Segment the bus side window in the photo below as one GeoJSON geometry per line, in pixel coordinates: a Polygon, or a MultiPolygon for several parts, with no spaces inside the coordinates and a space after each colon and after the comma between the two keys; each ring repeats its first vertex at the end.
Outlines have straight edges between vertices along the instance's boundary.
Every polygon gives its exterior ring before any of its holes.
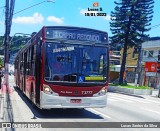
{"type": "Polygon", "coordinates": [[[22,52],[20,60],[20,70],[21,74],[23,74],[24,64],[24,54],[22,52]]]}
{"type": "Polygon", "coordinates": [[[27,56],[26,60],[27,58],[26,67],[26,75],[29,75],[30,73],[29,74],[30,70],[29,64],[30,60],[30,48],[29,48],[26,53],[27,53],[26,58],[27,56]]]}
{"type": "Polygon", "coordinates": [[[35,46],[34,44],[31,48],[31,75],[34,75],[35,70],[34,65],[35,67],[35,46]]]}
{"type": "Polygon", "coordinates": [[[33,54],[34,56],[34,45],[32,45],[30,49],[30,60],[29,64],[30,68],[29,66],[30,70],[30,75],[34,75],[33,71],[34,72],[33,64],[34,66],[33,54]]]}

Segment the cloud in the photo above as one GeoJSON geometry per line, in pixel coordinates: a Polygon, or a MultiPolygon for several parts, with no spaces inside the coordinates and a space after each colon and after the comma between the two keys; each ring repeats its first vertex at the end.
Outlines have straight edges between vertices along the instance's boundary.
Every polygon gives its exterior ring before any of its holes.
{"type": "Polygon", "coordinates": [[[33,14],[33,16],[29,17],[24,16],[22,17],[13,18],[13,23],[20,24],[41,24],[43,22],[44,18],[42,15],[36,12],[36,13],[33,14]]]}
{"type": "Polygon", "coordinates": [[[53,16],[49,16],[47,19],[47,21],[56,23],[57,24],[63,24],[64,22],[64,17],[60,18],[53,16]]]}

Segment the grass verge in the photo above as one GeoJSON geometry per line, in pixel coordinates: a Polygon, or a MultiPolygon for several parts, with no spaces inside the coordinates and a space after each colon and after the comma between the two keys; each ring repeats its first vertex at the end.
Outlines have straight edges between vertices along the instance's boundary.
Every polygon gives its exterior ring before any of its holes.
{"type": "Polygon", "coordinates": [[[124,88],[128,88],[137,89],[152,89],[150,87],[146,86],[134,86],[126,84],[126,85],[112,84],[108,84],[111,86],[116,86],[124,88]]]}

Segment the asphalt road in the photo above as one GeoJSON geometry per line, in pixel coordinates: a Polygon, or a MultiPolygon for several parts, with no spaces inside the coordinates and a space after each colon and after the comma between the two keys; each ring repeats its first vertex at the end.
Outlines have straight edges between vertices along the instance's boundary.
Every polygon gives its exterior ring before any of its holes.
{"type": "MultiPolygon", "coordinates": [[[[59,128],[44,128],[46,129],[22,128],[27,131],[32,130],[39,130],[37,131],[44,130],[70,130],[88,130],[86,131],[97,130],[95,131],[107,130],[104,128],[97,128],[101,125],[98,122],[109,124],[111,124],[108,122],[150,122],[160,122],[160,99],[156,97],[150,96],[133,96],[122,94],[108,92],[108,104],[106,108],[90,108],[82,110],[83,109],[62,109],[44,110],[40,110],[36,108],[32,107],[30,101],[24,96],[21,93],[18,89],[13,87],[14,83],[13,76],[10,76],[10,82],[9,93],[6,92],[5,89],[0,93],[0,122],[44,122],[42,123],[49,122],[55,122],[49,126],[55,126],[59,128]],[[88,125],[94,125],[94,128],[80,128],[88,125]],[[60,128],[61,127],[67,127],[73,126],[70,124],[74,124],[76,128],[60,128]],[[62,123],[55,123],[57,122],[64,122],[62,123]],[[73,122],[75,123],[68,123],[73,122]]],[[[157,128],[130,128],[130,130],[149,130],[160,130],[157,128]]],[[[10,128],[3,128],[2,130],[22,131],[20,127],[12,129],[10,128]]],[[[123,130],[128,131],[129,128],[106,128],[109,130],[123,130]]],[[[113,124],[115,123],[110,123],[113,124]]]]}

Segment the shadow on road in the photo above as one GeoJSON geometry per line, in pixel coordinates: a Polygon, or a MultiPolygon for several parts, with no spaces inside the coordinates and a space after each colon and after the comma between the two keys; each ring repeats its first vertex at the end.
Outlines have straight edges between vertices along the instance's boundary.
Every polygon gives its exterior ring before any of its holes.
{"type": "Polygon", "coordinates": [[[65,119],[69,118],[67,119],[81,119],[85,118],[94,119],[105,119],[99,115],[96,114],[84,109],[56,109],[46,110],[48,109],[44,110],[44,109],[42,110],[36,107],[33,107],[30,100],[24,95],[22,93],[17,87],[14,87],[15,90],[21,98],[26,104],[30,109],[34,115],[32,119],[37,118],[35,117],[39,118],[44,119],[42,118],[46,119],[50,118],[55,119],[53,118],[57,119],[57,118],[61,119],[65,118],[65,119]]]}

